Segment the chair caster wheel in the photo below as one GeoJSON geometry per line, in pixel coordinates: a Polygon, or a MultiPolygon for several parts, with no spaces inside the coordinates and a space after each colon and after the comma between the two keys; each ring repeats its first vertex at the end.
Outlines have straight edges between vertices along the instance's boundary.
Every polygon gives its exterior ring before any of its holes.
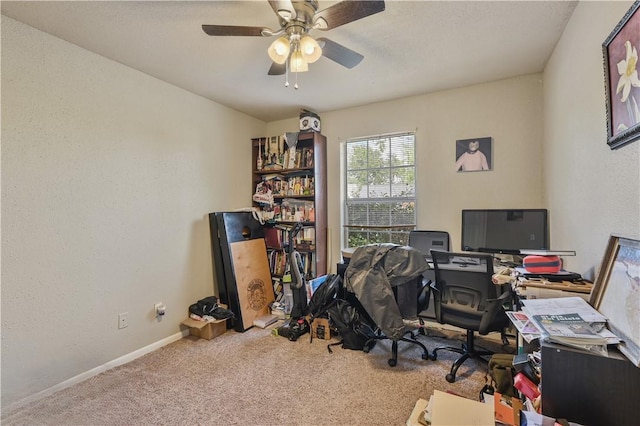
{"type": "Polygon", "coordinates": [[[369,353],[370,349],[369,348],[365,346],[363,349],[364,354],[365,353],[369,353]]]}
{"type": "Polygon", "coordinates": [[[430,359],[430,355],[427,353],[423,353],[422,355],[422,359],[424,360],[428,360],[430,359]]]}
{"type": "Polygon", "coordinates": [[[437,353],[434,352],[433,354],[429,355],[429,359],[434,361],[437,360],[437,353]]]}
{"type": "Polygon", "coordinates": [[[397,364],[397,360],[395,359],[389,359],[388,361],[388,365],[392,367],[395,367],[397,364]]]}
{"type": "Polygon", "coordinates": [[[446,375],[446,381],[450,383],[454,383],[455,381],[455,376],[450,373],[446,375]]]}

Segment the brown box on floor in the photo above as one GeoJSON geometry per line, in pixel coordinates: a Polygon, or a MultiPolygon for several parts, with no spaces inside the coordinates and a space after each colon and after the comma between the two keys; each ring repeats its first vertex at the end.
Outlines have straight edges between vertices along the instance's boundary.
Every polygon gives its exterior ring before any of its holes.
{"type": "Polygon", "coordinates": [[[314,318],[311,328],[312,336],[314,338],[329,340],[331,339],[331,333],[328,320],[327,318],[314,318]]]}
{"type": "MultiPolygon", "coordinates": [[[[188,318],[180,323],[190,328],[190,335],[202,338],[208,340],[210,340],[226,332],[227,328],[226,324],[227,320],[225,319],[210,322],[195,320],[191,318],[188,318]]],[[[219,304],[220,307],[227,308],[226,305],[219,304]]]]}
{"type": "Polygon", "coordinates": [[[196,320],[189,318],[181,322],[181,324],[189,327],[190,335],[210,340],[226,332],[226,320],[218,320],[214,322],[209,322],[196,320]]]}

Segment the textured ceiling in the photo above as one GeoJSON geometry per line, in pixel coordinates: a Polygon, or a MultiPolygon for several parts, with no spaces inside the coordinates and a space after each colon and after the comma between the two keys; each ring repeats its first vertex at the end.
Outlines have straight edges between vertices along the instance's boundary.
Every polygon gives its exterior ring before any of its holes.
{"type": "MultiPolygon", "coordinates": [[[[202,31],[201,24],[263,26],[278,29],[278,19],[266,0],[252,1],[95,1],[91,2],[65,1],[1,1],[2,14],[162,80],[267,122],[297,116],[300,107],[322,112],[534,73],[542,71],[577,3],[572,1],[387,1],[385,11],[328,31],[312,30],[313,37],[326,37],[362,54],[365,58],[358,66],[349,70],[324,57],[309,66],[309,72],[299,74],[298,89],[284,87],[285,76],[267,76],[271,62],[266,52],[273,37],[210,37],[202,31]]],[[[319,9],[324,9],[337,2],[319,0],[319,9]]]]}

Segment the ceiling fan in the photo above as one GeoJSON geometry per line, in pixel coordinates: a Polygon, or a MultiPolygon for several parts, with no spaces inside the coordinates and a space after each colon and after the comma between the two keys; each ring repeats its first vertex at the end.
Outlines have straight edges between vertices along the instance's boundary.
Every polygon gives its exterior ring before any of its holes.
{"type": "Polygon", "coordinates": [[[279,19],[280,28],[276,30],[265,27],[221,25],[202,25],[203,32],[211,36],[253,36],[264,37],[279,36],[268,49],[268,53],[273,62],[268,75],[281,75],[287,72],[287,64],[291,73],[303,72],[308,70],[308,64],[316,61],[320,56],[324,56],[345,67],[351,69],[361,62],[364,56],[338,43],[324,37],[315,39],[308,34],[312,30],[329,30],[366,17],[385,10],[385,1],[358,1],[344,0],[322,10],[318,11],[318,0],[267,0],[279,19]]]}

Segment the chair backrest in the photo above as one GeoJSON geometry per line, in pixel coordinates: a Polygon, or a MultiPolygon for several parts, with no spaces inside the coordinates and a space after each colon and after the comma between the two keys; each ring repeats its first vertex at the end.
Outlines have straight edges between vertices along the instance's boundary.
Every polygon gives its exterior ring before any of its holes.
{"type": "MultiPolygon", "coordinates": [[[[409,232],[408,245],[422,253],[431,267],[432,261],[430,252],[432,249],[449,251],[450,238],[448,232],[442,231],[418,230],[413,230],[409,232]]],[[[418,281],[418,288],[417,309],[419,314],[428,308],[431,297],[431,289],[430,285],[434,278],[430,270],[423,274],[424,278],[418,281]]]]}
{"type": "Polygon", "coordinates": [[[428,262],[431,262],[431,250],[448,251],[450,244],[450,238],[448,232],[440,231],[417,230],[413,230],[409,232],[408,245],[422,252],[428,262]]]}
{"type": "MultiPolygon", "coordinates": [[[[438,322],[484,333],[502,328],[506,315],[502,312],[502,306],[493,306],[491,300],[495,300],[502,292],[501,287],[492,283],[493,267],[493,257],[489,254],[465,252],[465,253],[431,250],[435,274],[434,311],[438,322]],[[496,317],[489,320],[490,325],[489,330],[481,330],[480,325],[487,312],[496,317]]],[[[485,325],[488,319],[484,319],[485,325]]]]}

